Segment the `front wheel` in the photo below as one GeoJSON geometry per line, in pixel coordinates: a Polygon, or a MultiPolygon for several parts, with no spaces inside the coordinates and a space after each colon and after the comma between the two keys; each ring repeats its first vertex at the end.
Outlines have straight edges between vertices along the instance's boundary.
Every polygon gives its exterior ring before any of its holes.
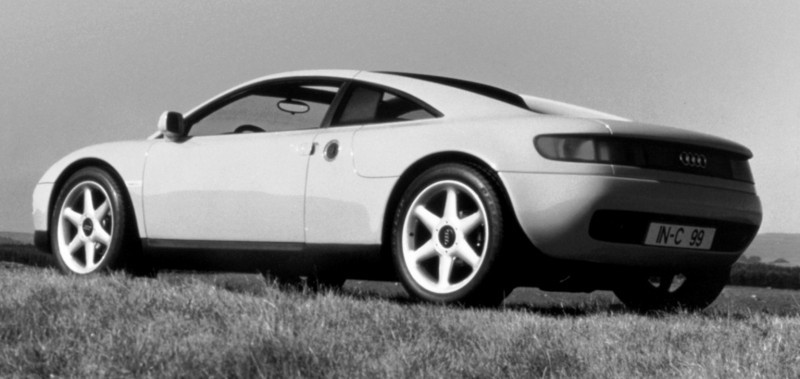
{"type": "Polygon", "coordinates": [[[632,275],[621,281],[614,290],[614,294],[628,307],[640,311],[655,311],[662,310],[669,311],[681,309],[692,311],[702,310],[711,304],[719,295],[728,281],[729,275],[729,270],[709,270],[704,272],[670,273],[665,273],[657,275],[632,275]]]}
{"type": "Polygon", "coordinates": [[[127,214],[123,194],[115,181],[106,171],[93,167],[88,167],[78,171],[67,180],[57,198],[52,216],[50,232],[52,250],[61,271],[72,274],[87,274],[119,268],[122,263],[122,251],[127,225],[127,214]]]}
{"type": "Polygon", "coordinates": [[[414,296],[431,302],[498,305],[504,299],[500,261],[504,232],[503,211],[499,196],[489,174],[472,167],[458,164],[444,164],[429,169],[412,182],[403,195],[393,221],[392,242],[393,257],[398,276],[406,289],[414,296]]]}

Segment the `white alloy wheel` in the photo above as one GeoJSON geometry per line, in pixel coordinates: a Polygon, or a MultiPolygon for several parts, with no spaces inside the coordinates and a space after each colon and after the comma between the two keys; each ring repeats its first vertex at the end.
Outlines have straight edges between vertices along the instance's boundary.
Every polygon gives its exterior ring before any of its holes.
{"type": "Polygon", "coordinates": [[[485,240],[489,233],[489,226],[486,222],[486,210],[480,199],[474,191],[458,181],[445,180],[431,184],[416,197],[409,209],[402,230],[403,256],[410,275],[422,288],[433,293],[442,294],[452,293],[471,281],[482,265],[487,245],[485,240]],[[435,210],[443,205],[443,209],[435,210]]]}
{"type": "Polygon", "coordinates": [[[104,171],[97,168],[86,168],[77,172],[64,184],[55,205],[51,226],[51,238],[53,250],[60,268],[66,273],[87,274],[114,268],[120,261],[122,242],[125,226],[125,211],[121,194],[112,177],[104,171]]]}
{"type": "Polygon", "coordinates": [[[81,274],[89,273],[97,269],[103,260],[113,238],[113,210],[110,205],[108,194],[98,183],[87,181],[79,184],[71,189],[61,207],[58,225],[58,253],[65,264],[71,271],[81,274]]]}
{"type": "Polygon", "coordinates": [[[637,274],[621,278],[617,286],[614,290],[615,295],[628,307],[640,311],[654,311],[663,310],[668,311],[680,309],[691,310],[701,310],[710,305],[718,296],[728,281],[730,268],[711,268],[701,271],[695,271],[683,273],[665,273],[657,275],[637,274]]]}
{"type": "Polygon", "coordinates": [[[409,292],[419,298],[433,302],[485,305],[500,304],[504,296],[499,256],[502,249],[503,231],[502,207],[489,172],[473,167],[457,164],[443,164],[427,170],[417,177],[407,188],[400,202],[393,224],[393,254],[398,277],[409,292]]]}
{"type": "Polygon", "coordinates": [[[673,293],[680,289],[686,280],[686,277],[682,274],[675,275],[670,275],[652,276],[647,279],[648,284],[652,286],[656,290],[660,292],[669,293],[673,293]]]}

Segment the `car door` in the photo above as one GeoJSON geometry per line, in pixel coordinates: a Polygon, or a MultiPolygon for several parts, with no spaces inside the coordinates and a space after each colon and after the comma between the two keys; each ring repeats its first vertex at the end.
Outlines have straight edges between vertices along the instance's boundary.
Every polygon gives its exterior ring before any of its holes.
{"type": "Polygon", "coordinates": [[[304,221],[304,200],[308,159],[313,150],[313,140],[340,86],[337,82],[305,80],[264,84],[219,100],[187,117],[188,135],[176,141],[160,140],[149,150],[143,183],[145,224],[149,240],[260,242],[297,246],[305,242],[304,221]]]}

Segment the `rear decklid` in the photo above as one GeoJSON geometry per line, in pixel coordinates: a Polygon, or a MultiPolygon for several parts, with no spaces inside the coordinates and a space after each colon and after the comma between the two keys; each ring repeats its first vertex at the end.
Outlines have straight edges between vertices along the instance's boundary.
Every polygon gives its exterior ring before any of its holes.
{"type": "Polygon", "coordinates": [[[754,183],[748,160],[753,156],[751,151],[741,144],[722,138],[702,133],[675,128],[632,122],[626,122],[607,120],[597,120],[606,125],[614,140],[622,141],[627,140],[633,142],[626,144],[634,149],[633,153],[636,157],[636,166],[643,168],[732,180],[748,183],[754,183]]]}
{"type": "Polygon", "coordinates": [[[629,122],[610,120],[599,120],[608,127],[612,135],[622,138],[631,138],[652,140],[669,142],[691,146],[703,147],[730,152],[741,156],[745,158],[750,158],[754,155],[748,148],[738,143],[719,137],[693,131],[671,127],[635,122],[629,122]]]}

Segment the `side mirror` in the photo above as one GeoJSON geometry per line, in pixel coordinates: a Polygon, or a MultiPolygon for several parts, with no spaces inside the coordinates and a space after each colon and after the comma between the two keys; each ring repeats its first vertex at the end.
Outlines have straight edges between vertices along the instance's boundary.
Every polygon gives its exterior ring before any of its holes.
{"type": "Polygon", "coordinates": [[[158,129],[164,136],[167,140],[175,140],[184,136],[185,130],[184,120],[182,114],[178,112],[166,111],[160,116],[158,123],[158,129]]]}

